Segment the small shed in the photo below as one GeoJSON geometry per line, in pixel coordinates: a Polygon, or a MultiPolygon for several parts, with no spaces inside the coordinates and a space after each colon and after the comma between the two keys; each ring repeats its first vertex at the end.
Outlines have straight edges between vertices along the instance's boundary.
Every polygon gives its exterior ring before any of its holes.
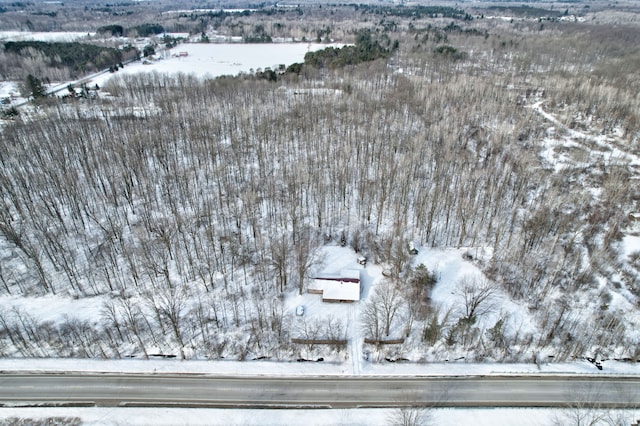
{"type": "Polygon", "coordinates": [[[418,254],[418,250],[417,250],[413,241],[409,241],[407,245],[407,248],[410,255],[416,255],[418,254]]]}

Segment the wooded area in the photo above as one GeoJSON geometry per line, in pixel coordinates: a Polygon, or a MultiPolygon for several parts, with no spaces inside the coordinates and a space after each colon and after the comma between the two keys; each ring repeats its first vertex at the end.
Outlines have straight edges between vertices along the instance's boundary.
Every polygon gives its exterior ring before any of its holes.
{"type": "MultiPolygon", "coordinates": [[[[345,243],[377,264],[390,265],[392,275],[363,306],[363,328],[373,340],[404,337],[405,344],[424,347],[425,359],[436,358],[430,348],[451,348],[474,353],[478,360],[522,361],[543,348],[552,347],[557,360],[584,356],[594,348],[636,359],[640,351],[623,312],[607,310],[612,297],[640,298],[639,265],[621,262],[617,247],[636,205],[637,168],[629,159],[640,151],[639,27],[547,21],[492,22],[460,13],[456,25],[422,11],[415,19],[389,13],[398,22],[358,23],[371,28],[365,33],[332,26],[330,34],[350,34],[344,41],[367,43],[375,55],[335,64],[326,51],[307,55],[304,64],[272,81],[251,75],[205,80],[186,74],[116,75],[103,89],[113,97],[68,103],[44,102],[42,112],[5,123],[0,136],[0,247],[0,293],[27,296],[62,294],[77,298],[111,295],[94,322],[81,322],[71,316],[61,323],[44,323],[20,310],[0,311],[3,332],[0,355],[114,357],[149,356],[149,347],[178,348],[183,358],[269,356],[288,360],[297,356],[290,344],[293,323],[284,308],[283,294],[303,288],[313,255],[322,245],[345,243]],[[491,260],[473,259],[491,282],[459,282],[460,312],[443,312],[428,302],[436,278],[411,267],[406,241],[433,247],[484,247],[493,253],[491,260]],[[475,321],[489,309],[497,287],[530,310],[539,332],[522,335],[503,318],[489,330],[478,329],[475,321]],[[583,132],[570,147],[546,148],[548,139],[583,132]],[[608,148],[599,143],[601,135],[612,141],[608,148]],[[402,330],[403,336],[390,336],[390,330],[402,330]],[[559,119],[551,124],[545,113],[559,119]]],[[[308,324],[300,339],[343,340],[345,323],[334,318],[324,324],[308,324]]],[[[324,7],[315,26],[324,26],[324,7]]],[[[345,6],[336,15],[355,13],[345,6]]]]}

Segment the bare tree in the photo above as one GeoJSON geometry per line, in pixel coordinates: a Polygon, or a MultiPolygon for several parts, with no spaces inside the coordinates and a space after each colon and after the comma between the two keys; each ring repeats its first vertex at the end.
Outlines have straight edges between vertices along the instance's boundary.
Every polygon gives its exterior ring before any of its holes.
{"type": "Polygon", "coordinates": [[[307,346],[307,351],[312,352],[315,346],[314,341],[322,338],[323,332],[323,325],[321,320],[311,320],[305,318],[296,328],[296,333],[301,336],[308,341],[307,346]]]}
{"type": "Polygon", "coordinates": [[[460,300],[464,310],[463,317],[467,322],[473,323],[478,317],[490,312],[494,309],[494,304],[497,294],[497,289],[496,285],[481,277],[469,276],[465,276],[458,281],[455,292],[460,300]]]}
{"type": "Polygon", "coordinates": [[[595,426],[604,423],[607,417],[607,410],[602,407],[593,404],[593,401],[597,401],[602,398],[600,392],[594,384],[587,384],[573,389],[572,393],[574,401],[566,408],[562,410],[560,414],[556,415],[554,419],[554,425],[561,426],[595,426]]]}
{"type": "MultiPolygon", "coordinates": [[[[130,298],[123,297],[118,299],[117,314],[113,314],[120,316],[122,322],[127,329],[132,332],[136,339],[140,348],[143,352],[145,359],[149,358],[143,337],[143,332],[146,319],[144,317],[139,306],[134,303],[130,298]]],[[[153,330],[150,330],[152,338],[153,336],[153,330]]]]}
{"type": "Polygon", "coordinates": [[[153,309],[159,322],[167,322],[169,327],[179,346],[181,359],[185,359],[184,346],[185,348],[185,340],[183,336],[183,321],[186,311],[188,300],[185,287],[170,287],[166,286],[154,290],[147,293],[146,296],[149,306],[153,309]]]}
{"type": "Polygon", "coordinates": [[[305,279],[310,270],[316,265],[322,263],[322,257],[319,251],[319,242],[313,237],[311,229],[305,227],[304,230],[299,233],[301,234],[296,240],[296,244],[294,248],[295,266],[297,274],[298,284],[298,289],[300,296],[303,292],[305,279]]]}
{"type": "Polygon", "coordinates": [[[407,407],[402,407],[392,410],[387,417],[386,424],[390,426],[426,426],[431,424],[431,414],[426,407],[405,406],[407,407]]]}
{"type": "Polygon", "coordinates": [[[378,283],[372,296],[365,304],[361,315],[364,331],[375,340],[380,340],[383,335],[388,337],[397,318],[399,313],[404,306],[405,302],[396,283],[388,279],[385,279],[378,283]]]}
{"type": "Polygon", "coordinates": [[[399,407],[389,412],[386,420],[386,424],[392,426],[426,426],[433,424],[432,413],[433,408],[447,399],[447,387],[445,386],[440,391],[440,395],[437,396],[437,400],[427,402],[422,399],[420,395],[409,392],[396,401],[399,407]]]}
{"type": "Polygon", "coordinates": [[[271,265],[276,271],[279,289],[281,293],[286,289],[288,281],[288,272],[291,246],[286,235],[282,234],[281,236],[272,240],[270,244],[270,261],[271,265]]]}

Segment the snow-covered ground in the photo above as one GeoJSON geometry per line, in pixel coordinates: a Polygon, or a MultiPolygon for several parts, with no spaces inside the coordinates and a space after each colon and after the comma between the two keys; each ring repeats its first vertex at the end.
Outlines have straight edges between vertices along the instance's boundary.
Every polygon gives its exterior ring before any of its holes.
{"type": "Polygon", "coordinates": [[[10,82],[4,81],[0,83],[0,99],[4,99],[8,98],[11,99],[20,95],[20,91],[17,82],[10,82]]]}
{"type": "MultiPolygon", "coordinates": [[[[382,267],[370,263],[364,268],[357,263],[357,256],[349,247],[327,246],[322,251],[323,261],[318,271],[329,273],[351,268],[361,268],[362,289],[360,302],[352,304],[323,303],[321,295],[304,292],[301,296],[291,292],[284,304],[293,320],[291,337],[299,337],[304,325],[332,317],[345,324],[345,336],[349,342],[349,349],[331,357],[332,362],[310,363],[259,361],[244,362],[232,361],[120,360],[58,359],[0,359],[0,371],[50,371],[141,372],[271,375],[406,375],[419,376],[448,375],[569,373],[574,374],[640,374],[640,367],[636,364],[613,361],[603,361],[603,371],[586,361],[578,361],[570,363],[528,364],[467,363],[460,361],[429,363],[376,363],[364,359],[363,346],[364,337],[361,325],[360,312],[362,305],[382,278],[382,267]],[[304,316],[295,315],[297,306],[304,306],[304,316]]],[[[461,256],[470,249],[428,249],[419,247],[420,252],[413,260],[414,264],[423,264],[436,273],[440,281],[433,290],[433,301],[449,310],[455,309],[458,302],[454,289],[461,277],[481,275],[477,267],[461,256]]],[[[28,297],[0,296],[0,307],[5,310],[16,308],[44,321],[59,321],[68,315],[90,321],[100,315],[108,295],[98,297],[74,299],[63,296],[28,297]]],[[[497,316],[507,314],[520,329],[533,329],[526,307],[512,303],[506,295],[502,295],[500,305],[480,320],[491,325],[497,316]]],[[[405,355],[412,359],[419,359],[418,348],[408,348],[405,355]]],[[[301,357],[309,355],[301,348],[301,357]]]]}
{"type": "MultiPolygon", "coordinates": [[[[305,293],[299,295],[292,293],[286,300],[285,308],[293,319],[292,328],[301,327],[305,321],[321,320],[331,316],[344,322],[349,348],[333,358],[335,362],[311,363],[256,361],[100,360],[56,359],[0,359],[0,371],[68,371],[170,373],[304,375],[434,375],[521,374],[640,374],[639,365],[613,361],[604,361],[602,372],[589,362],[542,364],[477,364],[451,361],[434,363],[374,363],[363,359],[363,335],[360,323],[360,309],[382,278],[382,265],[369,264],[363,268],[356,262],[356,254],[348,248],[325,247],[322,271],[331,273],[348,268],[362,268],[361,302],[354,304],[323,304],[320,295],[305,293]],[[295,316],[297,306],[305,306],[304,316],[295,316]]],[[[127,66],[115,74],[105,74],[90,81],[102,86],[113,76],[143,72],[190,73],[204,77],[231,75],[302,61],[306,52],[327,47],[323,44],[184,44],[163,52],[147,64],[139,62],[127,66]]],[[[247,410],[201,410],[153,409],[153,416],[155,424],[291,424],[303,419],[310,424],[386,424],[394,410],[264,411],[264,417],[247,410]]],[[[484,278],[480,269],[463,256],[470,254],[476,259],[491,258],[491,253],[482,248],[448,248],[434,249],[419,247],[419,254],[412,259],[412,266],[423,264],[439,278],[431,296],[433,303],[446,312],[461,308],[456,286],[464,277],[484,278]]],[[[566,128],[538,102],[533,106],[534,110],[563,132],[561,136],[549,131],[543,158],[552,170],[559,171],[566,167],[582,166],[556,148],[599,148],[589,153],[640,165],[638,156],[618,149],[609,137],[594,136],[566,128]]],[[[66,315],[88,320],[98,317],[108,296],[77,299],[59,296],[31,297],[0,296],[0,308],[8,310],[14,308],[25,311],[42,321],[58,321],[66,315]]],[[[553,410],[450,410],[440,409],[431,412],[435,424],[449,425],[458,424],[549,424],[555,415],[553,410]]],[[[148,409],[60,409],[47,409],[47,415],[79,416],[88,424],[147,424],[150,415],[148,409]]],[[[478,327],[484,330],[492,326],[500,316],[508,319],[508,326],[523,333],[536,331],[527,307],[513,302],[501,292],[493,309],[479,320],[478,327]]],[[[626,234],[621,245],[621,259],[640,251],[640,236],[626,234]]],[[[0,418],[42,416],[42,412],[29,409],[2,409],[0,418]]],[[[5,97],[18,91],[15,83],[3,83],[0,87],[0,96],[5,97]]],[[[412,359],[419,359],[418,353],[406,353],[412,359]]],[[[83,37],[87,34],[77,34],[68,36],[83,37]]]]}
{"type": "MultiPolygon", "coordinates": [[[[348,343],[347,350],[336,352],[323,347],[321,356],[300,345],[298,357],[310,359],[316,356],[327,357],[327,363],[303,363],[208,361],[181,362],[118,360],[111,361],[23,359],[0,360],[0,370],[28,369],[45,370],[66,370],[70,368],[92,371],[134,371],[191,372],[237,374],[303,374],[394,375],[398,374],[421,375],[562,372],[581,373],[599,373],[593,364],[586,362],[542,365],[540,369],[534,364],[476,364],[453,361],[461,357],[459,353],[447,355],[447,348],[441,348],[444,355],[437,358],[442,363],[379,363],[368,359],[363,343],[365,337],[360,312],[383,278],[383,267],[369,262],[365,267],[358,264],[358,255],[349,247],[328,244],[320,252],[321,262],[314,271],[319,275],[335,273],[347,269],[361,269],[361,300],[355,303],[323,303],[321,295],[304,292],[300,296],[296,290],[288,292],[284,304],[286,314],[292,318],[290,336],[304,338],[304,330],[316,324],[325,324],[330,317],[341,325],[348,343]],[[296,315],[296,308],[304,306],[304,315],[296,315]]],[[[461,297],[458,286],[462,279],[473,277],[484,279],[482,272],[468,259],[470,255],[477,259],[491,256],[490,251],[478,248],[428,248],[417,246],[419,253],[412,258],[412,266],[424,265],[439,278],[431,296],[433,304],[440,307],[440,322],[450,312],[450,321],[455,321],[463,314],[461,297]]],[[[73,298],[64,294],[33,297],[0,295],[0,310],[7,312],[15,311],[24,312],[41,322],[60,322],[69,317],[91,323],[99,320],[111,295],[107,294],[93,297],[73,298]]],[[[500,318],[506,318],[508,333],[535,333],[534,321],[525,305],[515,303],[499,289],[495,289],[496,293],[492,308],[478,319],[477,327],[487,330],[500,318]]],[[[603,373],[639,374],[637,366],[621,362],[605,361],[603,373]]],[[[404,344],[401,357],[415,361],[425,358],[423,345],[404,344]]],[[[400,329],[392,329],[391,338],[400,336],[400,329]]],[[[628,237],[632,248],[634,239],[628,237]]]]}
{"type": "Polygon", "coordinates": [[[241,73],[248,73],[269,67],[275,70],[281,65],[287,66],[297,62],[303,62],[307,52],[320,50],[334,45],[314,43],[270,43],[254,44],[232,43],[211,43],[195,44],[185,43],[157,54],[153,60],[145,62],[136,62],[126,66],[115,74],[104,74],[90,81],[101,86],[114,75],[125,74],[134,74],[142,72],[155,72],[172,74],[181,73],[193,74],[202,77],[212,78],[224,75],[237,75],[241,73]]]}
{"type": "Polygon", "coordinates": [[[640,253],[640,236],[634,235],[626,235],[622,240],[622,257],[626,257],[630,256],[635,253],[640,253]]]}
{"type": "MultiPolygon", "coordinates": [[[[628,188],[633,192],[635,181],[639,178],[637,171],[640,164],[640,157],[621,136],[623,132],[618,127],[608,132],[595,132],[585,125],[583,130],[577,130],[567,125],[561,119],[562,111],[549,112],[543,100],[539,99],[530,106],[538,114],[549,124],[545,137],[541,142],[540,159],[544,167],[556,173],[571,171],[598,171],[594,164],[602,164],[602,168],[621,167],[631,172],[628,188]]],[[[638,236],[640,229],[638,222],[630,221],[629,225],[620,231],[622,237],[620,242],[616,243],[618,247],[618,258],[624,269],[630,265],[633,255],[640,252],[640,237],[638,236]]],[[[636,309],[637,297],[628,288],[613,297],[609,307],[612,312],[625,313],[626,320],[632,323],[636,322],[638,317],[636,309]]],[[[602,188],[591,187],[584,190],[597,199],[602,188]]],[[[625,281],[618,273],[614,273],[611,279],[617,283],[614,285],[622,286],[625,281]]],[[[606,280],[601,280],[601,291],[606,288],[606,280]]],[[[589,123],[590,117],[582,117],[585,123],[589,123]]],[[[634,211],[626,211],[625,214],[634,215],[634,211]]],[[[583,319],[586,324],[589,319],[586,315],[583,319]]]]}
{"type": "MultiPolygon", "coordinates": [[[[225,75],[233,76],[243,73],[249,73],[266,68],[277,69],[282,65],[287,66],[294,63],[304,61],[304,55],[308,52],[320,50],[329,47],[341,47],[343,44],[299,43],[286,42],[278,43],[244,44],[240,42],[232,43],[189,43],[181,44],[171,49],[162,50],[151,58],[130,64],[116,74],[103,73],[84,82],[88,84],[102,86],[115,75],[134,74],[142,72],[155,72],[171,74],[182,73],[192,74],[205,78],[213,78],[225,75]]],[[[95,33],[71,32],[46,32],[0,31],[0,41],[28,41],[69,42],[95,38],[95,33]]],[[[18,95],[19,91],[16,82],[0,82],[0,99],[9,98],[11,94],[18,95]]],[[[70,82],[52,82],[48,89],[66,88],[70,82]]],[[[140,42],[133,40],[129,41],[140,48],[153,41],[150,39],[144,39],[140,42]]],[[[188,38],[188,33],[166,33],[177,38],[188,38]]],[[[26,99],[13,97],[14,103],[21,104],[26,99]]],[[[130,40],[124,38],[114,38],[114,40],[130,40]]]]}
{"type": "Polygon", "coordinates": [[[640,157],[624,146],[619,146],[615,137],[607,135],[593,135],[585,132],[567,128],[553,115],[544,110],[542,100],[531,105],[533,109],[553,125],[548,131],[548,136],[543,142],[545,147],[541,155],[548,165],[557,172],[568,167],[587,167],[594,162],[588,156],[602,156],[610,166],[618,164],[636,166],[640,165],[640,157]],[[588,153],[585,163],[581,164],[572,159],[568,155],[557,152],[559,147],[579,149],[583,149],[588,153]],[[558,137],[556,126],[567,137],[558,137]]]}
{"type": "MultiPolygon", "coordinates": [[[[60,359],[44,358],[22,359],[0,359],[0,371],[25,372],[55,372],[68,371],[97,373],[101,372],[148,373],[195,373],[217,375],[280,376],[335,376],[352,375],[350,362],[337,363],[301,362],[245,361],[182,361],[175,359],[162,359],[140,360],[132,359],[110,360],[82,359],[60,359]]],[[[602,362],[603,370],[599,370],[592,364],[586,361],[565,363],[533,364],[520,364],[447,362],[419,364],[415,363],[361,363],[361,376],[469,376],[495,374],[502,375],[532,374],[536,375],[555,374],[616,375],[640,375],[640,365],[610,360],[602,362]]]]}
{"type": "MultiPolygon", "coordinates": [[[[360,301],[353,304],[335,303],[323,303],[321,295],[304,292],[300,295],[291,291],[285,302],[285,309],[293,319],[291,335],[295,337],[304,337],[303,330],[311,324],[319,324],[332,318],[343,327],[350,346],[346,352],[332,354],[331,361],[345,361],[345,365],[338,367],[342,374],[367,374],[372,363],[362,364],[364,338],[360,313],[363,304],[369,299],[372,292],[383,277],[383,267],[369,262],[365,267],[358,264],[358,255],[349,247],[330,245],[321,250],[322,263],[317,267],[319,273],[332,274],[347,269],[361,269],[361,292],[360,301]],[[304,316],[295,315],[297,306],[304,306],[304,316]]],[[[458,319],[461,302],[457,287],[462,280],[470,277],[483,278],[482,272],[472,263],[462,257],[472,251],[475,257],[490,255],[481,249],[436,249],[419,247],[419,253],[412,260],[413,267],[423,264],[439,278],[433,291],[432,302],[441,308],[441,316],[452,311],[458,319]]],[[[60,322],[69,316],[92,323],[98,320],[110,295],[73,299],[67,295],[52,295],[33,297],[2,295],[0,299],[0,307],[5,311],[18,310],[42,321],[60,322]]],[[[523,332],[534,331],[526,307],[512,303],[507,295],[502,293],[495,297],[496,301],[490,312],[480,318],[478,326],[489,329],[500,317],[509,318],[509,326],[523,332]]],[[[414,360],[422,358],[421,349],[408,346],[402,356],[414,360]]],[[[302,358],[311,358],[315,355],[300,348],[302,358]]],[[[399,337],[401,331],[394,329],[390,337],[399,337]]]]}
{"type": "MultiPolygon", "coordinates": [[[[257,416],[255,410],[237,409],[192,409],[158,408],[3,408],[0,412],[0,421],[12,418],[41,419],[48,417],[64,417],[81,419],[83,425],[147,425],[152,424],[157,426],[170,425],[261,425],[338,425],[351,426],[362,425],[370,426],[399,424],[399,410],[388,409],[294,410],[260,410],[257,416]]],[[[441,408],[424,411],[423,416],[427,424],[442,426],[472,425],[477,426],[537,426],[550,425],[563,418],[563,410],[528,408],[519,409],[499,408],[471,409],[453,409],[441,408]]],[[[631,421],[638,418],[638,412],[620,410],[616,413],[631,421]]]]}
{"type": "MultiPolygon", "coordinates": [[[[163,51],[150,58],[132,63],[127,65],[116,73],[101,73],[83,82],[91,86],[98,84],[101,88],[110,78],[125,74],[130,75],[145,72],[154,72],[170,74],[182,73],[195,75],[202,78],[213,78],[225,75],[233,76],[243,73],[251,73],[261,69],[270,68],[275,70],[282,65],[287,66],[297,62],[303,62],[307,52],[320,50],[332,46],[342,46],[334,44],[329,45],[317,43],[272,43],[254,44],[232,43],[186,43],[163,51]]],[[[0,82],[0,99],[8,98],[11,94],[19,95],[18,82],[0,82]]],[[[47,89],[54,90],[61,88],[66,88],[71,82],[53,82],[47,89]]],[[[23,102],[24,98],[14,96],[13,101],[19,104],[23,102]]],[[[6,35],[7,39],[16,40],[15,36],[6,35]]],[[[24,33],[30,34],[37,40],[41,39],[33,33],[24,33]]]]}
{"type": "Polygon", "coordinates": [[[76,41],[93,36],[95,33],[79,32],[40,32],[18,31],[0,31],[0,40],[5,41],[34,41],[57,42],[71,42],[76,41]]]}

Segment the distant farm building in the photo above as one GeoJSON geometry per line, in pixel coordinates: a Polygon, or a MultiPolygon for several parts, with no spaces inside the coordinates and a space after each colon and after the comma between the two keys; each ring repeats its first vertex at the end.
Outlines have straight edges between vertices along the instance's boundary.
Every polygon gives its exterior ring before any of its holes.
{"type": "Polygon", "coordinates": [[[323,302],[354,302],[360,300],[360,270],[350,269],[346,269],[337,274],[322,274],[314,279],[307,289],[309,293],[321,294],[323,302]]]}

